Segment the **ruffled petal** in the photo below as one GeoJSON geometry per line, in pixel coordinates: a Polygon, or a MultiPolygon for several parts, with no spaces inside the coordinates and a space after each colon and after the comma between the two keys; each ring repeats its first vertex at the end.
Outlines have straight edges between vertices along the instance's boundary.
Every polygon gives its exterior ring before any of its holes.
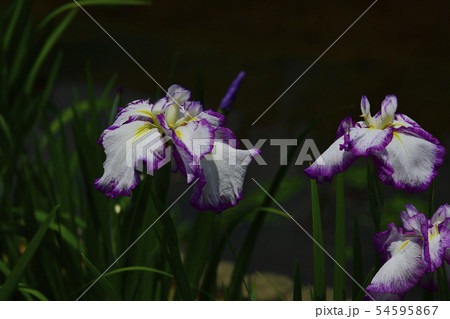
{"type": "MultiPolygon", "coordinates": [[[[96,180],[94,184],[96,188],[112,198],[117,197],[119,195],[126,196],[130,196],[130,190],[134,188],[139,182],[139,176],[134,169],[145,159],[136,152],[136,148],[137,142],[151,136],[157,136],[161,137],[160,133],[149,123],[145,121],[134,121],[107,132],[104,134],[102,143],[105,149],[106,156],[106,160],[103,165],[104,169],[104,173],[102,177],[96,180]]],[[[157,159],[151,165],[156,164],[157,159]]]]}
{"type": "Polygon", "coordinates": [[[191,200],[191,204],[199,210],[213,210],[217,212],[221,212],[226,209],[237,205],[242,196],[243,185],[247,167],[256,155],[260,153],[260,149],[242,150],[236,149],[227,143],[220,141],[215,141],[214,148],[211,154],[207,154],[201,161],[201,165],[203,177],[203,181],[199,181],[195,186],[191,200]]]}
{"type": "Polygon", "coordinates": [[[424,191],[429,185],[437,173],[437,168],[441,166],[445,152],[445,149],[440,145],[435,144],[411,131],[411,128],[405,128],[394,131],[394,136],[391,141],[382,152],[374,153],[376,159],[375,163],[378,167],[378,174],[380,178],[385,184],[392,185],[396,188],[401,188],[410,192],[417,192],[424,191]]]}
{"type": "Polygon", "coordinates": [[[142,100],[137,100],[127,104],[125,108],[121,108],[116,117],[113,125],[118,126],[122,125],[127,122],[130,122],[134,120],[147,120],[151,121],[152,117],[150,116],[152,109],[153,105],[149,101],[148,99],[140,99],[142,100]]]}
{"type": "Polygon", "coordinates": [[[171,105],[173,103],[179,106],[181,106],[189,99],[191,95],[190,91],[184,88],[179,85],[173,84],[175,85],[170,86],[168,89],[166,97],[171,105]]]}
{"type": "Polygon", "coordinates": [[[211,126],[215,127],[219,127],[225,124],[225,116],[222,114],[215,112],[211,110],[206,110],[197,115],[198,120],[199,119],[205,119],[211,126]]]}
{"type": "Polygon", "coordinates": [[[418,235],[422,237],[422,226],[428,224],[428,221],[427,217],[423,214],[418,212],[416,208],[412,205],[404,205],[407,207],[407,211],[402,211],[401,214],[401,219],[405,230],[408,231],[413,232],[418,235]]]}
{"type": "Polygon", "coordinates": [[[213,149],[214,143],[214,128],[205,120],[195,121],[191,121],[184,125],[173,129],[168,126],[165,119],[164,114],[158,115],[158,120],[167,135],[173,141],[176,151],[174,151],[174,156],[177,161],[177,165],[180,171],[185,173],[188,183],[192,183],[195,178],[200,176],[200,160],[213,149]],[[181,164],[184,169],[180,169],[181,164]]]}
{"type": "Polygon", "coordinates": [[[371,128],[361,128],[355,127],[349,130],[349,148],[352,153],[356,156],[369,156],[372,152],[376,151],[380,151],[384,149],[391,141],[393,137],[393,129],[389,127],[383,130],[379,129],[371,128]]]}
{"type": "Polygon", "coordinates": [[[417,284],[425,271],[422,259],[422,241],[419,237],[403,233],[401,229],[397,229],[393,223],[389,225],[390,230],[388,238],[391,243],[386,247],[389,255],[389,259],[384,264],[373,278],[371,283],[367,288],[368,293],[395,294],[403,294],[417,284]]]}
{"type": "Polygon", "coordinates": [[[450,218],[450,205],[446,204],[442,205],[441,205],[433,215],[431,219],[431,224],[438,224],[443,222],[448,218],[450,218]]]}
{"type": "Polygon", "coordinates": [[[305,169],[305,174],[310,178],[317,179],[319,183],[323,180],[327,181],[331,181],[332,177],[336,174],[342,172],[346,169],[356,160],[356,156],[350,152],[343,149],[347,133],[339,138],[323,153],[321,155],[309,168],[305,169]]]}

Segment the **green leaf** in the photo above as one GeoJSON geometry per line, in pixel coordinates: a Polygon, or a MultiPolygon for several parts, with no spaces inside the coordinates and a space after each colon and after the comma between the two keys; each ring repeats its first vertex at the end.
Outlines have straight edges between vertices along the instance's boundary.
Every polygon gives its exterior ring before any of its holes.
{"type": "MultiPolygon", "coordinates": [[[[363,281],[363,261],[361,243],[359,229],[359,224],[357,215],[355,214],[354,218],[353,227],[353,277],[360,285],[363,281]]],[[[361,289],[356,283],[353,283],[352,292],[352,299],[355,301],[361,289]]]]}
{"type": "Polygon", "coordinates": [[[25,0],[19,0],[15,2],[15,8],[7,29],[6,30],[5,35],[3,39],[3,46],[6,50],[9,46],[9,44],[11,40],[20,15],[25,2],[25,0]]]}
{"type": "Polygon", "coordinates": [[[26,293],[31,295],[35,297],[40,301],[48,301],[48,298],[46,297],[40,292],[34,289],[27,287],[19,287],[19,291],[22,293],[26,293]]]}
{"type": "Polygon", "coordinates": [[[295,263],[294,280],[294,285],[293,300],[296,301],[302,301],[302,286],[301,281],[300,266],[298,262],[298,260],[297,259],[295,263]]]}
{"type": "Polygon", "coordinates": [[[47,24],[54,18],[60,14],[68,10],[80,7],[78,5],[85,7],[85,6],[104,5],[150,5],[151,3],[150,1],[140,0],[142,1],[130,0],[81,0],[77,3],[73,2],[67,3],[59,7],[46,16],[39,25],[38,29],[41,29],[47,24]]]}
{"type": "MultiPolygon", "coordinates": [[[[100,287],[100,289],[97,287],[98,290],[101,290],[101,294],[106,300],[111,301],[118,301],[122,300],[122,299],[116,290],[100,271],[96,268],[94,264],[89,260],[85,254],[81,253],[84,261],[91,274],[95,277],[94,282],[98,279],[97,283],[100,287]]],[[[84,296],[85,291],[82,295],[78,297],[77,301],[84,296]]]]}
{"type": "Polygon", "coordinates": [[[313,237],[315,241],[313,248],[313,260],[314,270],[313,274],[314,282],[314,300],[326,300],[326,285],[325,260],[325,256],[323,250],[323,240],[322,227],[320,207],[316,180],[312,179],[311,182],[312,216],[313,237]]]}
{"type": "Polygon", "coordinates": [[[25,93],[31,93],[33,86],[39,71],[45,59],[57,41],[68,26],[74,17],[78,10],[79,9],[72,9],[58,26],[49,36],[42,48],[39,54],[36,58],[34,63],[30,71],[25,83],[25,93]]]}
{"type": "MultiPolygon", "coordinates": [[[[335,238],[335,259],[337,263],[341,266],[345,268],[345,235],[346,231],[345,226],[346,224],[345,207],[344,186],[343,175],[338,173],[336,176],[336,215],[335,238]]],[[[334,268],[334,280],[333,291],[334,295],[333,298],[334,300],[343,301],[345,300],[345,282],[346,276],[343,270],[335,263],[334,268]]]]}
{"type": "Polygon", "coordinates": [[[266,282],[279,297],[282,301],[286,301],[285,297],[284,297],[278,289],[264,276],[258,271],[255,272],[266,282]]]}
{"type": "MultiPolygon", "coordinates": [[[[370,283],[371,282],[374,275],[375,269],[375,267],[371,267],[373,268],[371,269],[366,277],[366,278],[362,284],[362,287],[367,287],[370,283]]],[[[354,301],[360,301],[364,300],[365,292],[364,290],[357,286],[357,290],[356,299],[355,297],[354,301]]]]}
{"type": "Polygon", "coordinates": [[[134,271],[141,271],[155,273],[160,274],[166,276],[173,279],[173,275],[169,273],[165,272],[161,270],[150,267],[134,266],[132,267],[125,267],[121,268],[105,273],[104,277],[106,277],[120,273],[134,271]]]}
{"type": "Polygon", "coordinates": [[[9,298],[16,288],[28,265],[31,261],[40,244],[52,222],[55,216],[56,210],[60,207],[57,204],[52,210],[46,220],[42,223],[37,232],[28,245],[25,251],[18,261],[8,277],[0,292],[0,300],[8,300],[9,298]]]}

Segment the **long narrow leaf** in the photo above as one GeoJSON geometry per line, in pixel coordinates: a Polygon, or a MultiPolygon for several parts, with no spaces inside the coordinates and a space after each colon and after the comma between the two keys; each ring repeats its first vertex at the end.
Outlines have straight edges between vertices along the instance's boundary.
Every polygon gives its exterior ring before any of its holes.
{"type": "MultiPolygon", "coordinates": [[[[345,232],[346,234],[345,225],[345,211],[344,188],[343,174],[338,174],[336,177],[336,215],[335,238],[335,258],[336,262],[340,265],[345,268],[345,232]]],[[[333,288],[334,296],[333,295],[334,300],[338,300],[341,301],[345,300],[345,274],[339,266],[336,263],[334,266],[334,284],[333,288]]]]}
{"type": "Polygon", "coordinates": [[[45,59],[48,55],[55,44],[75,16],[78,10],[77,8],[71,10],[63,20],[58,26],[50,35],[46,41],[35,61],[30,71],[27,79],[25,83],[25,93],[31,93],[33,86],[39,71],[45,59]]]}
{"type": "Polygon", "coordinates": [[[326,279],[325,266],[325,256],[322,248],[323,246],[323,238],[321,216],[319,200],[317,188],[317,184],[316,180],[312,179],[311,182],[312,216],[313,237],[315,241],[313,248],[313,260],[314,270],[313,274],[314,282],[314,300],[326,300],[326,284],[325,277],[326,279]]]}
{"type": "Polygon", "coordinates": [[[60,205],[56,205],[52,210],[46,220],[42,224],[33,238],[28,245],[26,250],[20,258],[8,277],[0,292],[0,300],[8,300],[9,298],[16,288],[28,265],[31,261],[47,231],[55,216],[56,211],[60,205]]]}

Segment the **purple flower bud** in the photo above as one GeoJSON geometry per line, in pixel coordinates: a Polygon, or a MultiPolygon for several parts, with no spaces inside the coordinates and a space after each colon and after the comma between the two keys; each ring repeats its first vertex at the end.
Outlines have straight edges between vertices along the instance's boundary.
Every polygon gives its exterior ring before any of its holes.
{"type": "Polygon", "coordinates": [[[220,104],[220,110],[227,111],[229,111],[234,101],[241,82],[245,76],[245,72],[241,71],[231,84],[227,92],[223,98],[220,104]]]}

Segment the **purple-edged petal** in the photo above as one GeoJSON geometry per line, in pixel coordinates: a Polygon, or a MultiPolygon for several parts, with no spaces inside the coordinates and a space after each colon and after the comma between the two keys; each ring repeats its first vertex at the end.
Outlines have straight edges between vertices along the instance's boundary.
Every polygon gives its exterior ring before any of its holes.
{"type": "Polygon", "coordinates": [[[118,126],[122,125],[127,122],[130,122],[134,120],[145,120],[152,121],[151,113],[153,105],[146,99],[140,99],[142,100],[137,100],[130,103],[123,109],[122,107],[116,116],[113,126],[118,126]]]}
{"type": "Polygon", "coordinates": [[[388,259],[373,278],[371,284],[366,288],[369,293],[390,294],[403,294],[417,284],[425,271],[422,259],[422,238],[408,234],[403,234],[402,230],[397,228],[392,224],[389,225],[390,230],[384,247],[388,254],[388,259]]]}
{"type": "Polygon", "coordinates": [[[229,111],[236,97],[237,92],[243,79],[245,76],[245,72],[241,71],[238,75],[233,81],[224,97],[221,102],[220,105],[220,109],[225,111],[229,111]]]}
{"type": "Polygon", "coordinates": [[[423,225],[422,230],[424,237],[424,259],[426,267],[426,272],[433,272],[442,265],[445,255],[446,250],[450,247],[450,230],[447,225],[450,223],[450,219],[447,220],[439,224],[423,225]]]}
{"type": "Polygon", "coordinates": [[[393,122],[395,117],[395,113],[397,109],[398,104],[397,99],[395,95],[388,95],[382,102],[381,107],[380,118],[375,120],[379,121],[379,127],[383,128],[393,122]]]}
{"type": "Polygon", "coordinates": [[[167,135],[173,142],[176,149],[178,158],[177,163],[178,168],[183,172],[185,172],[188,183],[191,183],[196,177],[200,176],[199,172],[200,168],[200,160],[213,149],[214,144],[214,128],[205,120],[195,121],[191,121],[184,125],[173,129],[168,126],[165,119],[164,114],[158,115],[158,120],[167,135]],[[181,161],[184,169],[181,170],[179,161],[181,161]]]}
{"type": "Polygon", "coordinates": [[[213,150],[211,154],[207,154],[201,161],[201,165],[204,182],[199,181],[195,186],[191,200],[191,204],[199,210],[213,210],[217,212],[221,212],[226,209],[237,205],[242,196],[243,185],[247,167],[256,155],[260,153],[260,149],[242,150],[236,149],[230,145],[221,141],[215,141],[213,150]]]}
{"type": "Polygon", "coordinates": [[[197,115],[197,118],[200,119],[205,119],[211,126],[215,127],[219,127],[225,124],[225,116],[222,114],[215,112],[211,110],[206,110],[197,115]]]}
{"type": "Polygon", "coordinates": [[[305,173],[308,177],[317,179],[320,183],[322,179],[326,181],[331,181],[332,177],[336,174],[342,172],[346,169],[356,160],[356,156],[350,152],[343,149],[342,145],[346,144],[345,143],[345,138],[347,135],[345,134],[339,138],[318,158],[316,160],[309,168],[305,169],[305,173]]]}
{"type": "Polygon", "coordinates": [[[166,97],[171,105],[173,103],[179,106],[181,106],[189,99],[191,95],[190,91],[176,84],[169,87],[167,93],[166,97]]]}
{"type": "Polygon", "coordinates": [[[114,198],[119,195],[126,196],[130,196],[130,190],[134,188],[139,182],[139,176],[135,171],[136,164],[142,159],[134,154],[133,143],[146,135],[155,134],[159,134],[157,129],[153,128],[151,124],[145,121],[135,121],[123,125],[116,129],[107,132],[103,137],[103,145],[105,149],[106,156],[106,160],[103,165],[104,169],[104,175],[95,181],[95,188],[114,198]]]}
{"type": "Polygon", "coordinates": [[[443,222],[448,218],[450,218],[450,205],[446,204],[442,205],[441,205],[433,215],[431,219],[431,224],[438,224],[443,222]]]}
{"type": "Polygon", "coordinates": [[[386,184],[392,185],[396,188],[401,188],[406,190],[410,193],[424,191],[429,185],[437,173],[437,169],[442,164],[445,150],[441,145],[437,145],[417,135],[412,131],[407,131],[411,128],[406,128],[401,131],[398,130],[394,132],[392,140],[383,151],[374,154],[376,158],[375,164],[378,166],[378,174],[381,180],[386,184]]]}
{"type": "Polygon", "coordinates": [[[374,301],[372,300],[379,301],[401,301],[404,297],[405,294],[401,294],[383,293],[379,293],[374,291],[370,291],[370,296],[368,295],[365,296],[365,300],[368,301],[374,301]]]}
{"type": "Polygon", "coordinates": [[[428,224],[428,220],[426,216],[425,215],[421,213],[408,217],[403,218],[403,211],[401,215],[403,224],[405,230],[413,232],[418,235],[421,236],[423,235],[422,230],[423,225],[427,225],[428,224]]]}
{"type": "Polygon", "coordinates": [[[355,124],[350,116],[348,117],[346,117],[340,124],[337,131],[336,139],[340,138],[340,137],[349,132],[349,130],[355,126],[355,124]]]}
{"type": "Polygon", "coordinates": [[[356,156],[363,156],[367,157],[373,152],[382,150],[389,144],[393,137],[393,129],[389,127],[383,130],[372,128],[358,128],[356,127],[349,130],[349,148],[352,153],[356,156]]]}

